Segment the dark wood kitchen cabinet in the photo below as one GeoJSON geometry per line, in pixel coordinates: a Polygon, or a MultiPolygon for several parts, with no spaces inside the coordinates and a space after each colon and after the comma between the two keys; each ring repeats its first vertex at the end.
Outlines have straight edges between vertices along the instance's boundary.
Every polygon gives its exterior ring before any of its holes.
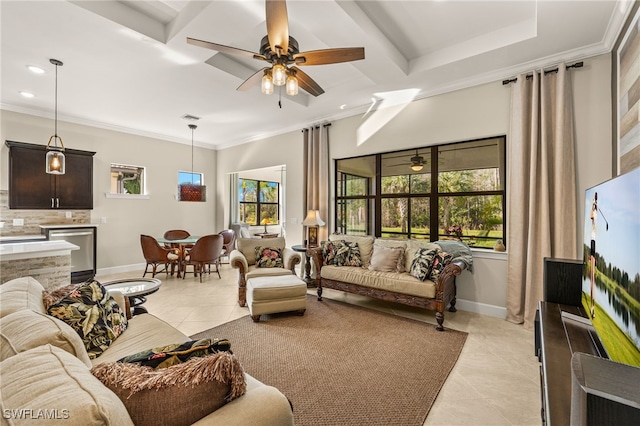
{"type": "Polygon", "coordinates": [[[8,141],[4,142],[9,148],[9,209],[93,209],[93,156],[95,152],[68,149],[64,151],[66,162],[65,175],[53,175],[45,173],[45,166],[46,146],[19,142],[8,141]]]}

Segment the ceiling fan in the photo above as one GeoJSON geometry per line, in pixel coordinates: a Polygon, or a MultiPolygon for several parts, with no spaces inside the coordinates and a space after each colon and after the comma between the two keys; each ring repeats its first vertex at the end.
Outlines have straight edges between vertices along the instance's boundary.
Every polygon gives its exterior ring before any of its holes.
{"type": "Polygon", "coordinates": [[[409,165],[413,171],[420,171],[423,169],[424,165],[424,159],[419,153],[417,148],[416,151],[415,155],[410,158],[410,162],[408,163],[403,163],[391,165],[391,167],[402,166],[409,165]]]}
{"type": "Polygon", "coordinates": [[[251,88],[261,81],[262,92],[266,94],[272,94],[275,86],[286,86],[286,93],[291,96],[297,95],[299,87],[316,97],[325,92],[311,77],[301,70],[298,66],[320,65],[354,61],[364,59],[364,47],[324,49],[304,52],[300,52],[297,40],[289,35],[289,29],[286,4],[286,0],[266,0],[266,17],[267,35],[261,39],[259,53],[187,37],[187,43],[221,52],[266,61],[272,65],[259,70],[241,84],[236,90],[245,91],[251,88]]]}

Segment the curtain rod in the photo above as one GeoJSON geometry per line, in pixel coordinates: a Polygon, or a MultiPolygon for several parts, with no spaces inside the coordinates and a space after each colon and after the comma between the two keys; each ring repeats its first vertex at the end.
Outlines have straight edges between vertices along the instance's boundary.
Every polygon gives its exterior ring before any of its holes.
{"type": "MultiPolygon", "coordinates": [[[[328,127],[332,125],[332,123],[326,123],[321,126],[323,127],[328,127]]],[[[317,126],[311,126],[315,128],[320,128],[320,125],[315,125],[317,126]]],[[[301,132],[303,132],[308,129],[302,129],[301,132]]]]}
{"type": "MultiPolygon", "coordinates": [[[[571,65],[567,65],[565,69],[578,68],[582,68],[584,64],[583,61],[580,61],[575,63],[571,65]]],[[[516,78],[503,80],[501,84],[506,85],[513,83],[517,81],[517,76],[516,78]]],[[[545,75],[558,72],[558,68],[548,70],[544,71],[545,75]]],[[[532,74],[526,76],[526,79],[530,79],[534,77],[533,76],[532,74]]]]}

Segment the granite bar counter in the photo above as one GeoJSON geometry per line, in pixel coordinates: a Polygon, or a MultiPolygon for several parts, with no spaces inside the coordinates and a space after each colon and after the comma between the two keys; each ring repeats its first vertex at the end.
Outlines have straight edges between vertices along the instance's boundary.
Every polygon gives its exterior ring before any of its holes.
{"type": "Polygon", "coordinates": [[[71,251],[79,249],[76,245],[63,241],[39,241],[35,242],[6,243],[0,245],[0,284],[12,279],[27,276],[31,276],[37,280],[49,291],[71,283],[71,251]]]}

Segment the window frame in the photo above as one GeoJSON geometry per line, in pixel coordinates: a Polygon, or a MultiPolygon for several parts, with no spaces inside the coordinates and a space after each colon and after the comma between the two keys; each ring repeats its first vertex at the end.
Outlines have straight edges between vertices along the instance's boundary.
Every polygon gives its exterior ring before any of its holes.
{"type": "Polygon", "coordinates": [[[109,195],[119,197],[134,197],[147,196],[146,181],[146,167],[128,164],[116,163],[110,163],[110,186],[109,195]],[[126,189],[123,184],[121,189],[120,184],[116,184],[116,188],[117,192],[113,192],[114,175],[117,171],[117,169],[137,169],[140,173],[140,192],[138,193],[123,192],[122,190],[126,189]]]}
{"type": "MultiPolygon", "coordinates": [[[[424,173],[430,173],[430,187],[427,192],[412,192],[412,173],[387,176],[409,176],[409,190],[405,193],[383,193],[382,186],[382,158],[386,155],[414,150],[416,148],[384,152],[334,160],[335,182],[335,194],[334,223],[337,232],[346,234],[348,230],[343,226],[339,227],[339,208],[349,200],[362,199],[369,203],[367,211],[367,235],[372,227],[368,219],[373,215],[373,235],[380,238],[383,234],[382,229],[382,205],[384,199],[407,199],[407,232],[396,233],[385,231],[385,238],[415,239],[417,237],[431,241],[435,241],[450,235],[440,233],[440,210],[441,198],[450,197],[501,196],[502,220],[502,239],[506,244],[507,228],[506,192],[507,169],[506,158],[507,140],[506,135],[498,135],[489,137],[443,144],[431,145],[417,148],[424,151],[430,150],[430,158],[427,159],[424,173]],[[491,140],[496,140],[505,154],[498,158],[501,183],[501,189],[451,192],[440,192],[438,187],[439,181],[439,157],[441,149],[445,147],[450,148],[456,145],[480,142],[491,140]],[[362,196],[350,196],[340,195],[339,187],[341,174],[353,174],[339,170],[339,161],[362,158],[375,157],[376,168],[374,177],[370,177],[369,194],[362,196]],[[411,219],[412,200],[428,198],[429,212],[429,227],[428,234],[412,232],[411,219]],[[380,188],[376,192],[370,188],[380,188]]],[[[495,237],[485,236],[473,236],[474,240],[495,240],[495,237]]],[[[463,170],[476,171],[482,168],[469,168],[463,170]]],[[[477,247],[481,249],[490,249],[487,247],[477,247]]]]}
{"type": "Polygon", "coordinates": [[[252,226],[261,226],[262,217],[261,216],[261,206],[265,205],[272,206],[276,206],[275,212],[276,216],[274,222],[270,222],[269,225],[280,225],[280,188],[281,190],[280,182],[238,177],[238,188],[242,188],[242,181],[250,181],[256,183],[256,201],[241,201],[238,193],[238,202],[239,206],[238,215],[244,210],[242,205],[254,205],[256,213],[256,223],[245,222],[252,226]],[[276,184],[276,202],[266,202],[261,200],[261,190],[260,192],[261,183],[272,184],[276,184]]]}

